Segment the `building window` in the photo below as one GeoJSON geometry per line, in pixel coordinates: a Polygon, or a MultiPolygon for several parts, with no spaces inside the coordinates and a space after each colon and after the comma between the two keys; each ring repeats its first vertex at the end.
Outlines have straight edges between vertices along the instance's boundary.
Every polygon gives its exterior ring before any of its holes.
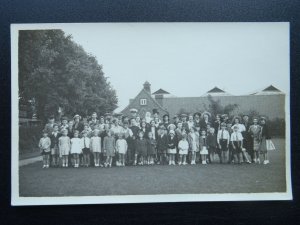
{"type": "Polygon", "coordinates": [[[140,105],[147,105],[147,99],[140,99],[140,105]]]}

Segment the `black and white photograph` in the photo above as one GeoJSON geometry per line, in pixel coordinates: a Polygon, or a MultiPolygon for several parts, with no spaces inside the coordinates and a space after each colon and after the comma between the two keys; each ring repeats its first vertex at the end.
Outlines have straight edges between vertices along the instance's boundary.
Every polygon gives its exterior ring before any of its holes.
{"type": "Polygon", "coordinates": [[[11,29],[12,151],[12,187],[12,205],[45,205],[78,204],[227,201],[292,200],[290,164],[290,51],[289,22],[249,23],[226,23],[176,22],[170,23],[86,23],[12,24],[11,29]]]}

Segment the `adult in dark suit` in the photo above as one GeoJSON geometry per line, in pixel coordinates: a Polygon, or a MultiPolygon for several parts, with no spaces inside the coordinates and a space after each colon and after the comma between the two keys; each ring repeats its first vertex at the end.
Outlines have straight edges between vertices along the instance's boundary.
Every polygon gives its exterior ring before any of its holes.
{"type": "Polygon", "coordinates": [[[159,156],[159,159],[158,164],[165,164],[167,160],[166,161],[167,156],[168,142],[168,138],[166,128],[164,126],[160,126],[158,133],[157,142],[157,152],[159,156]]]}

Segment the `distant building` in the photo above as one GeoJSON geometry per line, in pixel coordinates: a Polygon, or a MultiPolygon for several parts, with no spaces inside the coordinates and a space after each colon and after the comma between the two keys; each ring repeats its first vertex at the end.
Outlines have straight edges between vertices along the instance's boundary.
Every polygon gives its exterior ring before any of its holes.
{"type": "Polygon", "coordinates": [[[267,115],[270,119],[275,118],[285,118],[285,94],[278,89],[271,85],[263,89],[248,95],[232,95],[217,87],[215,87],[201,96],[195,97],[176,97],[172,95],[167,91],[160,89],[151,94],[151,85],[149,82],[145,82],[143,88],[135,98],[130,100],[128,106],[120,112],[126,115],[130,115],[130,109],[135,107],[138,111],[138,114],[142,117],[144,117],[146,112],[152,112],[155,107],[161,115],[168,113],[172,118],[175,114],[179,114],[183,112],[192,113],[206,110],[204,106],[208,107],[209,103],[208,96],[212,96],[214,100],[219,100],[221,105],[225,106],[229,104],[237,104],[238,106],[234,113],[237,114],[244,113],[248,113],[252,111],[256,111],[263,115],[267,115]]]}

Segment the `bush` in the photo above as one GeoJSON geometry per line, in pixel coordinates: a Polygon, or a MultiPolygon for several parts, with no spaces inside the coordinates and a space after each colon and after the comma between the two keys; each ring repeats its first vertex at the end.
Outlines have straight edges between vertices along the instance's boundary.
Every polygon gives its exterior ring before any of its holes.
{"type": "Polygon", "coordinates": [[[39,150],[38,147],[39,139],[41,138],[42,134],[43,127],[42,126],[38,126],[30,127],[20,126],[19,129],[19,154],[25,153],[38,151],[39,150]]]}

